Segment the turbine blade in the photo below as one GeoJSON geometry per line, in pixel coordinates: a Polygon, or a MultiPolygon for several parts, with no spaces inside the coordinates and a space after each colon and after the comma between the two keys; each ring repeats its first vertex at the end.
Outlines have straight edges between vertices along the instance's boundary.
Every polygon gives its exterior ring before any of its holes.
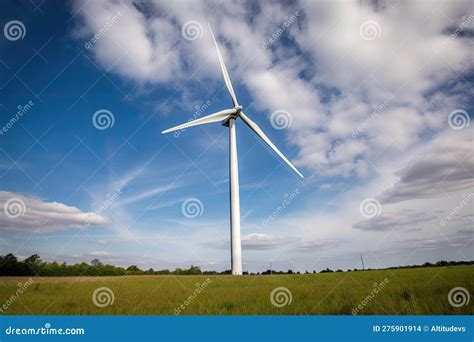
{"type": "Polygon", "coordinates": [[[209,23],[208,24],[212,38],[214,42],[217,52],[221,68],[226,85],[232,99],[234,107],[238,106],[238,102],[235,95],[228,72],[221,54],[216,40],[213,33],[212,29],[209,23]]]}
{"type": "Polygon", "coordinates": [[[161,132],[163,134],[178,130],[183,129],[194,126],[210,123],[214,122],[221,121],[228,117],[229,115],[237,113],[236,109],[225,109],[227,110],[220,111],[201,118],[194,120],[188,122],[168,129],[161,132]]]}
{"type": "Polygon", "coordinates": [[[247,125],[251,129],[271,148],[272,148],[274,152],[288,164],[300,177],[304,178],[304,177],[296,168],[278,149],[270,140],[255,122],[254,122],[249,118],[242,112],[240,112],[240,117],[247,125]]]}

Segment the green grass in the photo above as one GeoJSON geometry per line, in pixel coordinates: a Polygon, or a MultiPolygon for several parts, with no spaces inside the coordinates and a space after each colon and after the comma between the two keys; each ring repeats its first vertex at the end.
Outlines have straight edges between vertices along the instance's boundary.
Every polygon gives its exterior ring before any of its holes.
{"type": "MultiPolygon", "coordinates": [[[[107,315],[173,315],[178,307],[183,304],[180,314],[189,315],[248,315],[252,314],[287,315],[348,315],[372,293],[375,283],[381,283],[387,277],[388,283],[357,313],[361,315],[387,314],[418,315],[473,315],[473,299],[467,305],[457,308],[451,306],[448,301],[448,292],[455,287],[463,287],[473,294],[474,284],[474,266],[443,267],[297,275],[251,276],[236,277],[230,276],[134,276],[112,277],[75,277],[33,278],[33,283],[9,305],[0,314],[7,315],[107,315]],[[102,308],[95,306],[92,300],[93,291],[99,287],[108,287],[114,292],[114,304],[102,308]],[[292,295],[292,303],[280,308],[271,304],[270,293],[277,287],[287,287],[292,295]],[[212,282],[185,305],[185,301],[195,293],[196,283],[204,283],[208,278],[212,282]]],[[[28,277],[0,277],[0,305],[5,304],[18,289],[18,283],[28,281],[28,277]]]]}

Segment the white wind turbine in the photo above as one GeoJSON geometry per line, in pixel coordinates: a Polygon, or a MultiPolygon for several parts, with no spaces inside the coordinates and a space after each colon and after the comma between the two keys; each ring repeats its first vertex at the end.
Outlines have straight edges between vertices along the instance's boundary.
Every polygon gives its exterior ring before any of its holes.
{"type": "Polygon", "coordinates": [[[243,107],[239,105],[235,94],[225,65],[217,43],[211,28],[209,24],[210,31],[214,42],[225,82],[234,106],[232,109],[226,109],[192,121],[174,127],[163,131],[162,134],[194,126],[221,121],[223,126],[229,127],[229,155],[230,211],[231,241],[231,266],[233,275],[242,275],[241,239],[240,226],[240,210],[239,187],[238,164],[236,138],[235,121],[239,118],[252,130],[281,158],[300,176],[304,177],[296,168],[278,149],[269,139],[256,123],[246,116],[243,111],[243,107]]]}

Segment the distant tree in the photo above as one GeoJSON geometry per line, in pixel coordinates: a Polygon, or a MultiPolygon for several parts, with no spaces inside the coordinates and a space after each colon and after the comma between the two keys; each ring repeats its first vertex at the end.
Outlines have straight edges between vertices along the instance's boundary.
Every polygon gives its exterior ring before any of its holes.
{"type": "MultiPolygon", "coordinates": [[[[92,260],[90,264],[83,262],[70,265],[64,262],[60,264],[56,261],[52,262],[48,262],[42,261],[39,255],[34,254],[20,262],[14,254],[10,253],[4,256],[0,256],[0,276],[85,276],[109,276],[155,274],[197,275],[202,274],[210,275],[223,274],[231,274],[231,270],[226,270],[222,272],[210,271],[201,271],[200,267],[192,265],[189,269],[184,269],[178,268],[172,272],[167,269],[155,271],[153,268],[143,271],[136,265],[129,266],[127,269],[108,264],[103,264],[97,259],[92,260]]],[[[421,265],[401,266],[391,267],[387,269],[433,267],[447,267],[459,265],[473,265],[474,261],[439,261],[434,264],[427,262],[421,265]]],[[[284,274],[286,272],[268,270],[261,273],[264,274],[284,274]]],[[[323,270],[319,273],[333,272],[330,268],[323,270]]],[[[288,270],[286,274],[294,274],[292,270],[288,270]]],[[[249,273],[252,275],[260,275],[260,272],[255,273],[249,273]]],[[[335,272],[344,272],[339,269],[335,272]]],[[[346,272],[352,272],[349,268],[346,272]]],[[[303,273],[308,274],[308,270],[303,273]]],[[[352,271],[361,271],[355,269],[352,271]]],[[[245,274],[249,274],[246,270],[245,274]]]]}
{"type": "Polygon", "coordinates": [[[189,275],[198,275],[202,274],[200,267],[191,265],[191,267],[187,270],[185,270],[185,273],[189,275]]]}
{"type": "Polygon", "coordinates": [[[11,253],[7,254],[7,255],[3,257],[3,260],[5,263],[9,263],[13,264],[18,262],[18,260],[16,256],[11,253]]]}
{"type": "Polygon", "coordinates": [[[39,255],[38,254],[34,254],[24,260],[25,263],[28,264],[32,265],[41,263],[41,259],[39,255]]]}
{"type": "Polygon", "coordinates": [[[143,274],[143,271],[140,269],[139,269],[137,265],[131,265],[126,269],[127,273],[127,274],[132,275],[136,275],[143,274]]]}
{"type": "Polygon", "coordinates": [[[103,265],[102,264],[98,258],[94,258],[91,262],[91,265],[95,267],[99,267],[103,265]]]}
{"type": "Polygon", "coordinates": [[[166,269],[162,270],[159,270],[155,272],[156,274],[161,275],[166,275],[171,273],[170,270],[166,269]]]}
{"type": "Polygon", "coordinates": [[[25,266],[25,274],[23,275],[40,275],[42,262],[40,257],[38,254],[34,254],[29,257],[26,258],[23,263],[25,266]]]}
{"type": "Polygon", "coordinates": [[[23,275],[24,270],[19,265],[17,257],[10,253],[1,258],[0,263],[0,269],[4,275],[23,275]]]}

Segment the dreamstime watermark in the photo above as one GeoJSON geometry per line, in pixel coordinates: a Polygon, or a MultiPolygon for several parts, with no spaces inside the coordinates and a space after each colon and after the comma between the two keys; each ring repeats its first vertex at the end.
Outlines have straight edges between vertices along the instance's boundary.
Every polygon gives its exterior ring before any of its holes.
{"type": "Polygon", "coordinates": [[[385,278],[384,280],[379,283],[374,282],[376,283],[373,284],[373,288],[370,294],[366,296],[358,306],[352,309],[352,315],[356,315],[366,307],[375,297],[389,282],[389,278],[385,278]]]}
{"type": "Polygon", "coordinates": [[[8,335],[85,335],[85,328],[53,328],[50,323],[44,323],[44,327],[36,328],[17,328],[10,326],[5,329],[5,334],[8,335]]]}
{"type": "Polygon", "coordinates": [[[95,305],[100,308],[106,307],[112,305],[113,305],[115,298],[114,293],[111,288],[105,287],[100,287],[95,289],[92,295],[92,300],[94,304],[95,305]]]}
{"type": "Polygon", "coordinates": [[[195,284],[195,288],[192,294],[186,298],[186,300],[176,308],[175,307],[174,313],[175,315],[179,315],[196,299],[198,295],[204,292],[212,281],[210,280],[212,279],[208,278],[204,282],[195,284]]]}
{"type": "Polygon", "coordinates": [[[29,277],[29,280],[23,283],[19,282],[17,285],[18,287],[15,293],[7,299],[5,303],[0,307],[0,312],[2,313],[6,311],[24,292],[28,287],[34,283],[33,279],[29,277]]]}
{"type": "Polygon", "coordinates": [[[8,218],[15,219],[19,217],[24,215],[26,211],[26,206],[24,202],[21,198],[14,197],[9,199],[5,202],[3,207],[4,213],[8,218]]]}
{"type": "Polygon", "coordinates": [[[84,48],[89,49],[99,40],[100,40],[103,35],[115,24],[116,24],[122,15],[123,14],[119,11],[118,11],[109,19],[105,22],[103,26],[96,32],[92,38],[84,43],[84,48]]]}
{"type": "Polygon", "coordinates": [[[444,42],[444,45],[450,44],[453,40],[455,40],[474,19],[474,15],[470,15],[469,17],[463,19],[461,23],[449,36],[444,42]]]}
{"type": "Polygon", "coordinates": [[[455,287],[450,290],[448,294],[448,301],[450,305],[457,308],[468,305],[470,301],[470,296],[469,292],[466,288],[460,287],[455,287]]]}
{"type": "Polygon", "coordinates": [[[272,127],[278,130],[282,130],[291,127],[292,122],[292,118],[291,113],[287,111],[282,109],[280,109],[273,112],[270,117],[270,120],[272,127]]]}
{"type": "Polygon", "coordinates": [[[377,199],[373,198],[368,198],[363,200],[360,204],[359,209],[361,215],[365,218],[369,219],[377,216],[380,215],[381,211],[381,205],[379,201],[377,199]]]}
{"type": "Polygon", "coordinates": [[[182,214],[187,218],[192,219],[202,215],[204,211],[204,206],[202,202],[197,198],[189,198],[184,201],[183,202],[181,208],[182,214]]]}
{"type": "Polygon", "coordinates": [[[456,109],[449,114],[448,119],[448,123],[451,128],[455,130],[460,130],[469,127],[470,123],[470,118],[468,113],[464,110],[460,109],[456,109]]]}
{"type": "Polygon", "coordinates": [[[278,287],[274,289],[273,289],[270,294],[270,301],[272,305],[278,308],[282,308],[283,307],[291,304],[293,298],[291,292],[288,288],[284,287],[278,287]]]}
{"type": "Polygon", "coordinates": [[[462,199],[456,207],[452,209],[450,213],[444,218],[440,221],[440,226],[445,227],[449,221],[456,217],[459,212],[474,198],[474,193],[470,192],[469,194],[462,199]]]}
{"type": "Polygon", "coordinates": [[[280,205],[273,211],[271,215],[270,215],[262,221],[262,227],[264,227],[271,223],[276,217],[280,215],[280,213],[284,211],[295,198],[300,194],[300,191],[297,187],[294,191],[289,194],[284,194],[284,199],[280,205]]]}
{"type": "Polygon", "coordinates": [[[266,49],[277,41],[289,28],[298,18],[301,15],[299,11],[297,11],[289,17],[287,16],[283,17],[284,21],[280,27],[263,43],[263,48],[266,49]]]}
{"type": "Polygon", "coordinates": [[[13,127],[20,118],[24,115],[34,106],[34,102],[30,99],[28,102],[23,105],[18,105],[17,107],[17,111],[14,116],[9,119],[0,130],[0,135],[4,135],[9,129],[13,127]]]}
{"type": "MultiPolygon", "coordinates": [[[[212,104],[211,101],[207,100],[204,104],[195,106],[195,111],[192,116],[188,119],[188,122],[194,121],[195,120],[202,116],[202,115],[211,105],[212,104]]],[[[173,135],[174,135],[175,138],[179,138],[181,135],[186,129],[178,129],[180,130],[176,130],[173,135]]]]}
{"type": "Polygon", "coordinates": [[[92,122],[95,128],[99,130],[104,130],[110,128],[114,126],[115,120],[114,114],[110,111],[106,109],[100,109],[94,113],[92,118],[92,122]]]}
{"type": "Polygon", "coordinates": [[[107,199],[106,199],[98,210],[88,214],[88,217],[85,224],[86,227],[90,226],[91,221],[94,217],[98,217],[99,216],[109,208],[117,199],[121,194],[122,190],[121,188],[117,189],[114,193],[105,195],[107,199]]]}
{"type": "Polygon", "coordinates": [[[4,25],[4,34],[5,38],[11,41],[16,41],[25,37],[26,33],[26,28],[24,24],[21,21],[17,20],[13,20],[8,22],[4,25]]]}
{"type": "Polygon", "coordinates": [[[184,23],[181,30],[181,35],[182,33],[183,38],[189,41],[193,41],[202,37],[203,35],[203,28],[200,22],[192,20],[184,23]]]}
{"type": "Polygon", "coordinates": [[[367,127],[369,127],[371,123],[375,121],[384,110],[389,106],[389,103],[386,99],[385,101],[382,105],[378,106],[376,106],[374,110],[370,116],[359,125],[356,129],[352,131],[352,137],[355,138],[359,136],[367,127]]]}
{"type": "Polygon", "coordinates": [[[380,38],[382,31],[381,33],[381,28],[378,22],[370,20],[366,21],[360,25],[359,31],[361,38],[367,41],[375,40],[376,39],[380,38]]]}

